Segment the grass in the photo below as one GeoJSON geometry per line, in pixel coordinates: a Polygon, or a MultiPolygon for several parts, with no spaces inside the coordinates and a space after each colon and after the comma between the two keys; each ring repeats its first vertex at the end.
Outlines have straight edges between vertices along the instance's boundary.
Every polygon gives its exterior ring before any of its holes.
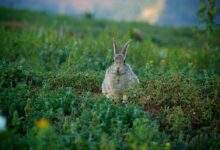
{"type": "Polygon", "coordinates": [[[79,19],[63,16],[54,16],[43,13],[36,13],[25,10],[12,10],[4,8],[0,8],[0,90],[0,115],[7,117],[7,130],[0,133],[0,149],[41,149],[45,148],[52,149],[205,149],[218,149],[220,138],[220,106],[219,102],[220,92],[220,77],[219,26],[208,40],[204,33],[195,28],[179,28],[152,26],[145,23],[135,23],[117,22],[84,18],[79,19]],[[105,71],[111,63],[113,58],[112,41],[113,36],[121,46],[129,39],[133,38],[127,54],[127,60],[140,80],[140,86],[132,90],[127,104],[115,104],[101,95],[101,85],[105,71]]]}

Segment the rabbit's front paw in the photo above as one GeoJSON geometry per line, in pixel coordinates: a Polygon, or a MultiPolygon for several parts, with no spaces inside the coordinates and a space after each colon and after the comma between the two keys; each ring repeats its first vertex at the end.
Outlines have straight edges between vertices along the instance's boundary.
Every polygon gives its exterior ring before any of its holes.
{"type": "Polygon", "coordinates": [[[127,103],[128,102],[128,98],[127,95],[123,95],[123,98],[122,103],[127,103]]]}

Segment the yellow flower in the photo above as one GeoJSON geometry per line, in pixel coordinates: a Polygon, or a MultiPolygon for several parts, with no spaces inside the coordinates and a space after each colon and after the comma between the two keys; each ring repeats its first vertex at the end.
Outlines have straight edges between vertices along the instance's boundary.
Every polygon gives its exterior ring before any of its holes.
{"type": "Polygon", "coordinates": [[[166,147],[170,147],[171,145],[171,143],[170,142],[166,142],[165,145],[166,147]]]}
{"type": "Polygon", "coordinates": [[[49,121],[47,119],[43,118],[41,119],[36,122],[36,126],[41,129],[48,128],[49,126],[49,121]]]}
{"type": "Polygon", "coordinates": [[[152,64],[155,62],[152,60],[150,60],[149,63],[152,64]]]}
{"type": "Polygon", "coordinates": [[[165,63],[165,59],[161,59],[161,63],[165,63]]]}

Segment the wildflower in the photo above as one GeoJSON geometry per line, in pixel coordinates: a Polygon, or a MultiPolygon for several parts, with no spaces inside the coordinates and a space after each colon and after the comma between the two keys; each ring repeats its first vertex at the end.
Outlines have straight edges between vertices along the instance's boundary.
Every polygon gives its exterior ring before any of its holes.
{"type": "Polygon", "coordinates": [[[161,63],[165,63],[165,59],[161,59],[161,63]]]}
{"type": "Polygon", "coordinates": [[[166,142],[165,145],[166,147],[170,147],[171,145],[171,143],[170,142],[166,142]]]}
{"type": "Polygon", "coordinates": [[[43,118],[41,119],[36,122],[36,126],[41,129],[48,128],[49,126],[49,121],[47,119],[43,118]]]}
{"type": "Polygon", "coordinates": [[[4,117],[0,115],[0,132],[4,131],[6,128],[6,121],[5,117],[4,117]]]}
{"type": "Polygon", "coordinates": [[[149,63],[152,64],[155,62],[152,60],[150,60],[149,63]]]}

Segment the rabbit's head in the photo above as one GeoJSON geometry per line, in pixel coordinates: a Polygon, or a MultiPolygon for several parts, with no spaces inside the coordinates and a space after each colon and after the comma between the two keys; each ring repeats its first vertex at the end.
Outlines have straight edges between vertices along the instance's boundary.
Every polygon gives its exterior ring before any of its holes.
{"type": "Polygon", "coordinates": [[[129,47],[129,43],[130,41],[127,42],[124,46],[121,53],[119,53],[118,47],[115,41],[114,42],[114,38],[113,40],[114,56],[113,63],[111,67],[111,69],[112,73],[120,75],[125,73],[127,69],[126,59],[126,55],[128,47],[129,47]]]}

